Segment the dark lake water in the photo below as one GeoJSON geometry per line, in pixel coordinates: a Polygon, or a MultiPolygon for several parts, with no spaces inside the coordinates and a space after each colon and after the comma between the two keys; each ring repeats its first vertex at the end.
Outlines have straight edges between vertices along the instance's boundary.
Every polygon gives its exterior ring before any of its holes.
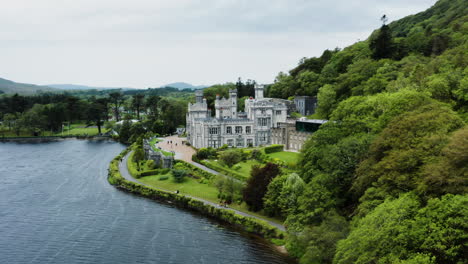
{"type": "Polygon", "coordinates": [[[59,142],[41,143],[0,143],[0,263],[139,263],[292,263],[288,259],[278,253],[262,240],[236,231],[202,216],[119,191],[107,183],[106,178],[108,165],[111,159],[124,149],[122,145],[107,141],[93,141],[68,140],[59,142]]]}

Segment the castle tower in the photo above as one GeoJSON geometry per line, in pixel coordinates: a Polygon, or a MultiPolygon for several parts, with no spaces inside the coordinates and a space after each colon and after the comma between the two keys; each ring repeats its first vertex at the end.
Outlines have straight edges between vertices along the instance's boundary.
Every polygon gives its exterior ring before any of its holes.
{"type": "Polygon", "coordinates": [[[264,97],[264,85],[255,84],[255,99],[263,99],[264,97]]]}
{"type": "Polygon", "coordinates": [[[232,118],[237,118],[237,90],[235,89],[229,90],[229,94],[230,104],[231,104],[230,109],[232,114],[232,118]]]}
{"type": "Polygon", "coordinates": [[[203,90],[197,90],[195,91],[196,103],[202,103],[203,101],[203,90]]]}

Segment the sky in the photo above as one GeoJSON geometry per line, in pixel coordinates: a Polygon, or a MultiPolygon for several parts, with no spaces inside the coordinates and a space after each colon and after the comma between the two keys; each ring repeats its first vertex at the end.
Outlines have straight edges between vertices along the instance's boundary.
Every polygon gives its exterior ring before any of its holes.
{"type": "Polygon", "coordinates": [[[372,31],[381,25],[380,18],[385,13],[391,21],[423,11],[433,5],[437,0],[226,0],[22,0],[0,0],[0,77],[18,82],[38,84],[76,84],[106,87],[131,87],[138,88],[157,87],[174,82],[186,82],[196,85],[207,85],[237,81],[238,77],[255,80],[259,83],[272,83],[280,71],[286,72],[296,66],[301,58],[319,56],[326,49],[342,48],[368,37],[372,31]]]}

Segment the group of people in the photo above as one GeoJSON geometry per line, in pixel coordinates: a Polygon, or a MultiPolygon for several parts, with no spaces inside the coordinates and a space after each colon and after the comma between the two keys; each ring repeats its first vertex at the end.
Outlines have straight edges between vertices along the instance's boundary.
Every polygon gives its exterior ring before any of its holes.
{"type": "MultiPolygon", "coordinates": [[[[167,143],[167,144],[171,144],[172,145],[173,144],[172,140],[168,140],[167,143]]],[[[176,141],[175,146],[177,146],[177,142],[176,141]]]]}

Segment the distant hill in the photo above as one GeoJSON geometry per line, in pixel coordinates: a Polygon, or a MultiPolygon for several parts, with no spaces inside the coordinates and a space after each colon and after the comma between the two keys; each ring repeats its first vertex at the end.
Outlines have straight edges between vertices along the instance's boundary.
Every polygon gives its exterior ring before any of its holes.
{"type": "Polygon", "coordinates": [[[53,88],[48,86],[43,86],[31,84],[19,83],[11,81],[6,79],[0,78],[0,95],[1,93],[10,94],[14,94],[16,93],[24,95],[31,95],[36,93],[47,92],[60,92],[60,89],[53,88]]]}
{"type": "Polygon", "coordinates": [[[191,84],[183,82],[177,82],[175,83],[171,83],[166,85],[160,86],[163,87],[170,87],[180,89],[200,89],[205,88],[210,86],[206,85],[201,85],[195,86],[191,84]]]}
{"type": "Polygon", "coordinates": [[[126,90],[135,89],[137,88],[123,87],[98,87],[81,85],[69,84],[49,84],[46,86],[65,90],[104,90],[121,89],[126,90]]]}

